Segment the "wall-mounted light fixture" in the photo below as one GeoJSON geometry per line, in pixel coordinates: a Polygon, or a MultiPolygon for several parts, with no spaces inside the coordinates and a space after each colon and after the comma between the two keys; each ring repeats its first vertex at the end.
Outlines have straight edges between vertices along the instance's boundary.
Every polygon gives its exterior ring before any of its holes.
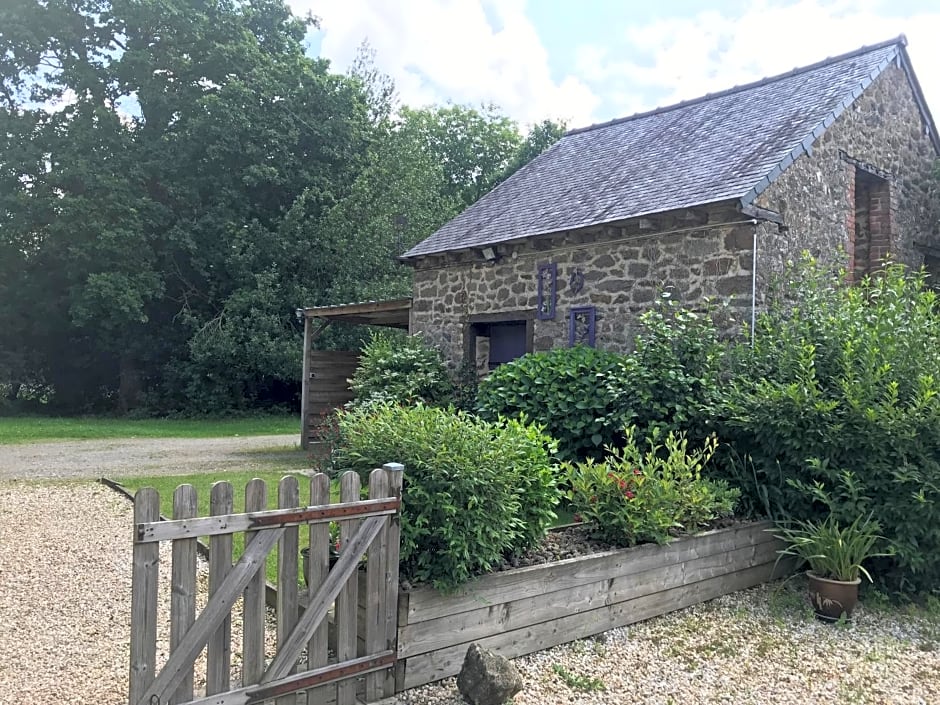
{"type": "Polygon", "coordinates": [[[482,248],[481,252],[485,260],[489,262],[493,262],[496,260],[497,256],[495,249],[489,246],[482,248]]]}
{"type": "Polygon", "coordinates": [[[296,308],[298,309],[295,309],[295,316],[299,324],[304,322],[304,309],[300,308],[296,308]]]}

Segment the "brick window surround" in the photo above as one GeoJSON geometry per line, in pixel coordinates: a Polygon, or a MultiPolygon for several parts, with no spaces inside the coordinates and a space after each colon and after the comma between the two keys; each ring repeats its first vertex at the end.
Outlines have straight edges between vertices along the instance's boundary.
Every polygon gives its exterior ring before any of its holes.
{"type": "Polygon", "coordinates": [[[895,237],[896,206],[894,190],[890,180],[866,170],[855,164],[851,164],[846,167],[848,174],[848,197],[847,236],[848,273],[850,281],[857,281],[880,268],[885,258],[890,254],[895,237]]]}

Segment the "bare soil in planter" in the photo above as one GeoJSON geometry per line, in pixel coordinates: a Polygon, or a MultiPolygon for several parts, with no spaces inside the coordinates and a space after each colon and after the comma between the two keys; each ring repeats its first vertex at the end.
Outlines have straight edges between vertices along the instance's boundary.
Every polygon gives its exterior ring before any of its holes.
{"type": "MultiPolygon", "coordinates": [[[[593,530],[591,524],[575,524],[552,530],[537,546],[527,550],[518,556],[509,557],[500,564],[497,570],[502,571],[534,565],[538,565],[615,549],[624,547],[603,541],[592,536],[593,530]]],[[[745,519],[723,518],[714,521],[703,527],[701,531],[715,530],[745,523],[745,519]]]]}
{"type": "MultiPolygon", "coordinates": [[[[595,538],[591,524],[573,524],[550,530],[538,545],[526,550],[519,555],[506,557],[492,572],[498,572],[559,561],[572,558],[604,552],[623,547],[595,538]]],[[[748,519],[720,518],[701,528],[702,532],[748,523],[748,519]]],[[[402,589],[411,589],[420,585],[402,579],[402,589]]]]}

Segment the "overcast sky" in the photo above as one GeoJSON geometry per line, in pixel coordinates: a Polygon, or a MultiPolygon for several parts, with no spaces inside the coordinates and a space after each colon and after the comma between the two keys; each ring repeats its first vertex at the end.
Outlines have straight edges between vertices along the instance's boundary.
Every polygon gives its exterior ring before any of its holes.
{"type": "Polygon", "coordinates": [[[321,18],[322,30],[310,35],[310,52],[330,59],[337,70],[346,70],[362,40],[367,38],[377,53],[377,66],[395,79],[402,102],[415,107],[435,103],[493,103],[524,125],[549,117],[566,119],[571,128],[623,116],[779,73],[905,33],[912,62],[934,116],[940,116],[940,0],[728,0],[709,2],[682,0],[288,0],[297,13],[311,12],[321,18]]]}

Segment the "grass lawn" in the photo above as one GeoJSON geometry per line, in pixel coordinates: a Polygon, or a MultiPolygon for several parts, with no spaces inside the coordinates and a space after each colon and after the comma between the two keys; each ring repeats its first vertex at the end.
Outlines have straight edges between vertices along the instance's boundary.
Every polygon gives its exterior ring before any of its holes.
{"type": "Polygon", "coordinates": [[[0,444],[26,443],[44,441],[123,438],[197,438],[292,434],[299,434],[299,421],[296,415],[260,415],[256,417],[229,419],[143,419],[135,420],[101,417],[0,417],[0,444]]]}
{"type": "MultiPolygon", "coordinates": [[[[114,479],[132,494],[142,487],[152,487],[157,490],[160,496],[160,513],[167,517],[172,517],[173,493],[176,487],[182,484],[190,484],[195,488],[197,499],[197,515],[208,517],[211,485],[217,480],[224,479],[232,484],[234,499],[234,513],[244,512],[244,501],[245,487],[250,480],[256,477],[265,481],[268,489],[268,508],[273,509],[277,508],[277,488],[279,480],[287,474],[297,477],[300,488],[300,498],[303,505],[309,501],[309,480],[307,476],[289,471],[268,471],[264,472],[227,472],[222,475],[212,474],[201,474],[177,476],[163,476],[119,478],[114,479]]],[[[277,552],[275,548],[268,556],[266,568],[267,580],[276,584],[277,574],[277,552]]],[[[233,550],[236,561],[242,554],[244,547],[244,533],[234,533],[233,538],[233,550]]],[[[331,487],[331,502],[339,502],[339,485],[334,481],[331,487]]],[[[300,537],[300,548],[307,547],[309,540],[308,532],[301,526],[300,537]]]]}

